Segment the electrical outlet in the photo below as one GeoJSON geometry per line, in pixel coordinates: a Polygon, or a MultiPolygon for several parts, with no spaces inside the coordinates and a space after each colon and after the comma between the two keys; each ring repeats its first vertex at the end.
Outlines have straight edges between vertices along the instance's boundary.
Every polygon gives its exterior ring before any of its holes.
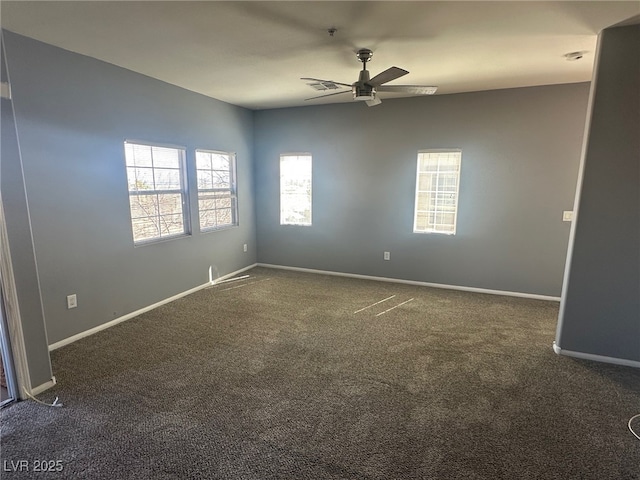
{"type": "Polygon", "coordinates": [[[247,244],[244,244],[243,247],[243,251],[246,252],[248,251],[248,247],[247,244]]]}
{"type": "Polygon", "coordinates": [[[76,294],[72,294],[67,296],[67,308],[69,309],[76,308],[77,306],[77,296],[76,294]]]}
{"type": "Polygon", "coordinates": [[[563,211],[563,218],[562,218],[564,222],[571,222],[573,219],[573,211],[563,211]]]}
{"type": "Polygon", "coordinates": [[[384,260],[390,260],[390,252],[386,251],[385,251],[383,255],[384,260]]]}
{"type": "Polygon", "coordinates": [[[11,88],[9,83],[5,82],[1,82],[0,85],[0,96],[2,99],[6,99],[11,100],[11,88]]]}

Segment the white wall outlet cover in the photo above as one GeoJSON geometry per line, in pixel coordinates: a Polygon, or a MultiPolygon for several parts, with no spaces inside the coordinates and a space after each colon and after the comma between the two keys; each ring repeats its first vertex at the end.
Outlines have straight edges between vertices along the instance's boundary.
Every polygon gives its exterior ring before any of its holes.
{"type": "Polygon", "coordinates": [[[11,99],[11,91],[10,84],[5,82],[1,82],[0,85],[0,97],[4,99],[11,99]]]}
{"type": "Polygon", "coordinates": [[[390,252],[384,252],[383,256],[384,260],[390,260],[390,252]]]}
{"type": "Polygon", "coordinates": [[[563,211],[563,218],[562,216],[563,221],[568,222],[572,221],[573,219],[573,211],[563,211]]]}
{"type": "Polygon", "coordinates": [[[77,306],[77,294],[67,295],[67,308],[69,309],[76,308],[77,306]]]}

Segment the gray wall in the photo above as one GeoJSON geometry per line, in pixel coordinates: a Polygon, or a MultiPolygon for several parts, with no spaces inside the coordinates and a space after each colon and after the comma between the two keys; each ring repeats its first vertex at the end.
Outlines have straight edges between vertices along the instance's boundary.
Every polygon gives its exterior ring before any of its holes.
{"type": "MultiPolygon", "coordinates": [[[[100,61],[76,54],[5,31],[7,62],[12,85],[17,130],[21,152],[49,343],[54,343],[207,282],[210,264],[221,275],[240,269],[256,262],[256,241],[253,184],[253,120],[251,111],[220,102],[100,61]],[[191,191],[193,235],[186,237],[134,248],[131,231],[123,143],[124,139],[133,139],[187,146],[188,176],[191,185],[195,185],[194,148],[205,148],[237,152],[240,227],[202,234],[198,230],[195,190],[191,191]],[[66,310],[66,295],[78,294],[78,309],[66,310]],[[249,244],[249,253],[243,253],[243,243],[249,244]]],[[[12,255],[26,255],[30,244],[16,246],[12,255]]],[[[3,185],[21,181],[14,172],[3,178],[3,185]]]]}
{"type": "MultiPolygon", "coordinates": [[[[11,100],[3,99],[0,103],[0,190],[2,197],[11,259],[24,340],[27,364],[32,387],[37,387],[51,380],[52,376],[40,295],[27,203],[20,161],[20,154],[16,134],[12,104],[11,100]]],[[[2,71],[1,78],[3,82],[7,81],[4,53],[2,53],[2,71]]]]}
{"type": "Polygon", "coordinates": [[[582,168],[582,187],[579,195],[578,212],[568,267],[557,338],[557,345],[565,350],[631,360],[640,361],[640,25],[603,30],[601,34],[595,80],[593,86],[590,123],[582,168]]]}
{"type": "Polygon", "coordinates": [[[373,108],[357,103],[261,111],[255,114],[256,193],[257,197],[258,262],[462,286],[556,296],[560,296],[570,223],[562,222],[562,210],[572,210],[588,96],[589,84],[573,84],[431,97],[389,100],[373,108]],[[416,161],[418,149],[458,147],[463,150],[457,235],[412,234],[416,161]],[[279,226],[279,153],[303,151],[313,154],[313,227],[279,226]],[[391,251],[391,261],[383,261],[383,251],[391,251]]]}

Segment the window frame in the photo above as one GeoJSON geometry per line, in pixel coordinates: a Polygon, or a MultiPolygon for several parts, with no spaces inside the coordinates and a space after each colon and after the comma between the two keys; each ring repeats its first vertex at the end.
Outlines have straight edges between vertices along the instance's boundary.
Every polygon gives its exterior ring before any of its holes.
{"type": "MultiPolygon", "coordinates": [[[[437,149],[422,149],[418,151],[416,162],[416,174],[414,211],[413,226],[413,233],[422,234],[433,234],[455,236],[457,231],[458,210],[460,199],[460,183],[462,164],[462,148],[439,148],[437,149]],[[418,213],[429,213],[429,210],[418,210],[421,192],[427,192],[420,190],[420,181],[421,171],[420,166],[421,154],[431,154],[432,153],[455,153],[459,155],[456,173],[457,177],[455,187],[455,203],[453,213],[452,231],[442,231],[435,228],[423,229],[418,229],[418,213]]],[[[437,196],[439,193],[437,186],[433,196],[437,196]]],[[[434,216],[438,211],[434,210],[434,216]]]]}
{"type": "MultiPolygon", "coordinates": [[[[196,185],[198,212],[198,225],[201,233],[207,233],[235,227],[239,226],[239,213],[237,187],[237,154],[234,152],[227,152],[218,150],[197,148],[194,152],[194,164],[196,176],[196,185]],[[229,188],[214,188],[200,189],[199,184],[198,172],[207,170],[198,168],[197,156],[199,152],[220,155],[224,155],[229,157],[229,188]],[[231,199],[231,214],[232,222],[229,224],[219,225],[203,228],[200,215],[202,211],[200,208],[201,192],[213,193],[218,192],[228,192],[231,199]]],[[[213,171],[213,169],[208,170],[213,171]]]]}
{"type": "MultiPolygon", "coordinates": [[[[180,145],[163,143],[132,139],[125,139],[123,143],[123,148],[129,205],[129,216],[134,246],[141,246],[189,236],[191,235],[191,227],[189,201],[190,196],[189,192],[187,174],[187,150],[185,146],[180,145]],[[129,185],[130,180],[129,175],[129,168],[150,168],[148,167],[137,167],[135,165],[130,165],[127,156],[127,144],[155,148],[173,149],[179,152],[179,159],[178,168],[180,179],[180,189],[168,189],[130,190],[129,185]],[[181,198],[182,232],[164,235],[160,232],[159,236],[136,240],[134,228],[134,218],[131,210],[133,206],[131,202],[132,197],[146,195],[176,194],[180,192],[181,198]]],[[[152,174],[155,178],[155,168],[152,161],[152,174]]],[[[158,212],[158,219],[163,216],[158,212]]]]}
{"type": "Polygon", "coordinates": [[[280,226],[298,226],[309,227],[313,225],[313,155],[309,152],[288,152],[279,154],[279,206],[280,226]],[[309,161],[309,192],[308,196],[309,200],[309,222],[290,222],[284,221],[283,214],[283,190],[283,174],[282,167],[283,157],[308,157],[309,161]]]}

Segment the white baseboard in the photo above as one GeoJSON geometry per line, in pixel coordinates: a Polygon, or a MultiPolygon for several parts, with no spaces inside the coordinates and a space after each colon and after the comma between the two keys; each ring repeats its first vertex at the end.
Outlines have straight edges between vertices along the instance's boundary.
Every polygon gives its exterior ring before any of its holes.
{"type": "MultiPolygon", "coordinates": [[[[51,388],[56,385],[56,378],[54,375],[50,380],[38,386],[31,388],[30,392],[29,393],[34,396],[35,396],[51,388]]],[[[22,393],[21,392],[21,397],[23,400],[22,396],[22,393]]]]}
{"type": "Polygon", "coordinates": [[[640,368],[640,361],[636,361],[632,360],[587,353],[565,350],[559,347],[554,340],[553,345],[553,349],[556,354],[576,358],[600,362],[632,367],[636,368],[640,368]]]}
{"type": "Polygon", "coordinates": [[[255,267],[256,263],[220,277],[213,283],[209,282],[180,293],[143,308],[130,313],[85,331],[49,345],[49,352],[72,343],[76,341],[106,329],[130,319],[161,306],[210,286],[215,283],[255,267]]]}
{"type": "Polygon", "coordinates": [[[216,284],[233,277],[237,275],[253,268],[257,266],[259,264],[255,263],[248,266],[228,274],[219,277],[208,284],[207,283],[208,286],[216,284]]]}
{"type": "Polygon", "coordinates": [[[508,296],[532,299],[559,302],[560,297],[542,295],[480,288],[441,284],[417,281],[406,280],[394,278],[372,276],[339,272],[319,270],[304,268],[261,263],[255,265],[262,267],[304,272],[353,278],[404,284],[461,291],[486,294],[508,296]]]}

